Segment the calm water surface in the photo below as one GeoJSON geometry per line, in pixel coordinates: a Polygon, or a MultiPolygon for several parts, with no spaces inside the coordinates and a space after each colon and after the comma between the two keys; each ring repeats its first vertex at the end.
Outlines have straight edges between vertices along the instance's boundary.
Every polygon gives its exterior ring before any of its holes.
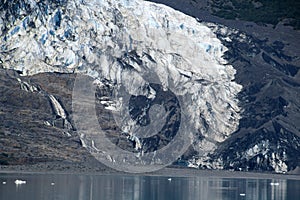
{"type": "Polygon", "coordinates": [[[270,179],[242,179],[198,177],[171,177],[153,176],[115,175],[92,175],[56,174],[52,175],[48,174],[0,174],[0,199],[3,200],[161,200],[230,200],[234,199],[265,200],[296,200],[300,199],[300,180],[270,179]],[[26,184],[17,185],[13,182],[17,179],[25,180],[26,184]]]}

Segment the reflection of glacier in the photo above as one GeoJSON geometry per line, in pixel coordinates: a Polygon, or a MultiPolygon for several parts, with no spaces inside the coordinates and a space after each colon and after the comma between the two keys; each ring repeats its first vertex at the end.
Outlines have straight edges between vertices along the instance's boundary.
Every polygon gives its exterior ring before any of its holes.
{"type": "MultiPolygon", "coordinates": [[[[186,111],[191,117],[190,123],[195,131],[195,149],[202,155],[215,149],[215,143],[224,141],[233,132],[237,129],[240,117],[240,111],[236,97],[237,93],[241,90],[241,86],[234,82],[235,70],[222,57],[226,49],[217,38],[215,34],[204,24],[199,23],[194,19],[168,7],[144,1],[136,0],[129,1],[107,0],[68,1],[63,7],[41,7],[36,1],[28,0],[32,12],[17,20],[7,33],[1,33],[1,49],[0,58],[4,67],[19,70],[24,75],[30,75],[43,72],[83,73],[98,79],[98,83],[108,81],[112,86],[117,88],[121,83],[132,95],[151,95],[144,91],[142,86],[153,80],[158,81],[166,88],[171,86],[175,89],[174,93],[185,97],[186,111]],[[146,76],[150,80],[145,80],[146,76]]],[[[114,110],[113,104],[107,102],[107,109],[114,110]]]]}
{"type": "Polygon", "coordinates": [[[199,177],[179,178],[173,177],[170,182],[167,177],[162,177],[126,176],[94,177],[90,176],[89,179],[83,179],[79,187],[79,199],[114,199],[125,200],[130,199],[134,200],[145,199],[171,199],[176,200],[178,199],[193,200],[197,199],[202,200],[212,199],[217,200],[249,199],[254,200],[286,200],[294,197],[287,194],[287,180],[255,179],[240,179],[199,177]],[[275,186],[273,186],[269,183],[279,183],[275,186]]]}
{"type": "MultiPolygon", "coordinates": [[[[229,178],[230,175],[237,176],[238,174],[223,173],[228,178],[222,178],[220,173],[208,172],[203,172],[203,177],[197,175],[188,177],[175,177],[161,176],[157,174],[152,176],[121,174],[93,174],[89,175],[79,174],[24,174],[21,179],[29,180],[24,188],[16,192],[19,198],[21,195],[23,200],[40,199],[61,199],[84,200],[157,200],[227,200],[235,200],[239,199],[256,200],[293,200],[300,196],[299,186],[300,182],[299,177],[295,180],[287,179],[269,179],[272,175],[263,175],[259,178],[229,178]],[[245,193],[245,196],[240,195],[245,193]]],[[[1,188],[1,199],[15,199],[16,193],[15,184],[7,184],[1,188]]],[[[8,183],[12,183],[21,175],[17,174],[4,174],[0,177],[8,183]]]]}
{"type": "Polygon", "coordinates": [[[240,199],[245,195],[245,199],[258,200],[276,199],[277,200],[286,199],[286,180],[275,180],[280,184],[277,186],[271,188],[270,180],[260,179],[243,179],[209,178],[203,178],[199,177],[192,181],[189,182],[189,193],[195,195],[188,199],[240,199]]]}

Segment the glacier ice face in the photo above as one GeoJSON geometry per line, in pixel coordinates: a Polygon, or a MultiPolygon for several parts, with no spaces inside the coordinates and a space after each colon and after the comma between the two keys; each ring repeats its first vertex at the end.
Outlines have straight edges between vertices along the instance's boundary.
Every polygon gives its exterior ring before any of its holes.
{"type": "MultiPolygon", "coordinates": [[[[84,1],[70,0],[64,7],[46,7],[47,14],[40,9],[37,1],[27,0],[35,10],[14,22],[7,32],[3,33],[4,24],[0,23],[1,35],[1,46],[0,59],[4,68],[19,70],[24,75],[31,75],[44,72],[77,73],[86,74],[100,81],[107,80],[116,85],[121,84],[133,95],[139,95],[154,96],[155,92],[145,93],[142,86],[157,78],[166,89],[172,85],[175,95],[183,95],[187,97],[186,102],[188,112],[191,116],[191,123],[196,131],[194,148],[203,155],[214,150],[215,143],[224,141],[229,135],[237,129],[240,117],[240,110],[236,96],[242,87],[234,81],[235,69],[222,58],[226,49],[211,30],[204,24],[198,22],[193,18],[163,5],[137,0],[88,0],[84,1]],[[199,134],[203,139],[199,141],[199,134]]],[[[111,110],[115,108],[108,106],[111,110]]]]}

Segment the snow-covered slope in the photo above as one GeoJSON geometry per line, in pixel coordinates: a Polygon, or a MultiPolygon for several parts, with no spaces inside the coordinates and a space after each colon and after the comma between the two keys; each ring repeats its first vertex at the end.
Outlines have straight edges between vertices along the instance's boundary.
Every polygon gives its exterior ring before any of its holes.
{"type": "Polygon", "coordinates": [[[86,74],[100,81],[107,80],[114,86],[122,84],[132,95],[152,96],[141,88],[156,79],[165,88],[172,87],[174,94],[186,97],[185,109],[191,117],[189,124],[194,128],[194,149],[204,156],[215,148],[215,143],[224,141],[229,135],[237,129],[240,117],[240,110],[236,96],[242,87],[234,82],[235,69],[222,58],[226,49],[209,27],[198,22],[193,18],[172,9],[166,6],[138,0],[90,0],[82,1],[78,0],[62,1],[64,6],[52,6],[42,1],[26,0],[27,10],[20,10],[20,17],[16,19],[12,25],[0,23],[1,46],[0,59],[4,68],[19,70],[24,76],[45,72],[76,73],[86,74]]]}

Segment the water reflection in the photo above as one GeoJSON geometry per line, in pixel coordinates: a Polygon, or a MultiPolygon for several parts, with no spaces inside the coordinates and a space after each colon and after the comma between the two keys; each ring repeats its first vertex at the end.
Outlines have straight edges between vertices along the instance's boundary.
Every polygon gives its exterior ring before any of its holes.
{"type": "Polygon", "coordinates": [[[219,200],[246,199],[253,200],[257,199],[262,200],[274,199],[274,200],[297,199],[300,195],[300,180],[286,180],[282,179],[278,180],[264,179],[234,179],[224,178],[192,177],[185,178],[173,177],[170,180],[169,177],[149,176],[99,175],[32,175],[0,174],[0,199],[7,200],[21,199],[24,200],[40,199],[47,200],[77,200],[111,200],[145,200],[170,199],[174,200],[179,199],[190,200],[201,199],[205,200],[210,199],[219,200]],[[26,184],[17,185],[13,182],[17,179],[27,180],[26,184]]]}

